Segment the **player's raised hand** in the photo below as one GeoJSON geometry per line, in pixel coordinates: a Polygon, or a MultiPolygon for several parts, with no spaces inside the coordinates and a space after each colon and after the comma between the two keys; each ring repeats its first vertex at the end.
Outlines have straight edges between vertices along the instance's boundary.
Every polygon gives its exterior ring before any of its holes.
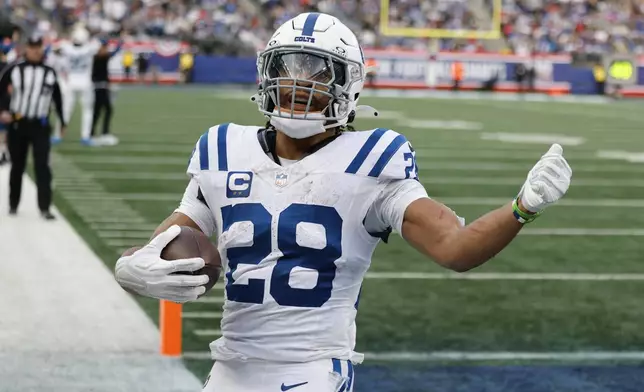
{"type": "Polygon", "coordinates": [[[161,258],[161,253],[168,243],[178,236],[181,230],[179,226],[174,225],[157,236],[145,246],[130,255],[124,255],[117,262],[115,269],[115,276],[118,283],[125,289],[144,296],[181,303],[195,300],[207,290],[204,286],[209,280],[208,275],[172,274],[178,272],[194,272],[204,267],[205,263],[202,258],[194,258],[171,260],[165,260],[161,258]]]}
{"type": "Polygon", "coordinates": [[[567,191],[571,183],[572,171],[569,165],[563,156],[563,148],[558,144],[553,144],[530,171],[519,195],[519,199],[523,208],[533,213],[537,213],[542,211],[550,205],[558,201],[567,191]]]}

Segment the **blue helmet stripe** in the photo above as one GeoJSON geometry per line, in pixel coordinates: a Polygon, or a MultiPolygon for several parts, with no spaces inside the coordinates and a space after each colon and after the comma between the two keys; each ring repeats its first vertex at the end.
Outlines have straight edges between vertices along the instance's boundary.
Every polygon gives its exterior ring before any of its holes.
{"type": "Polygon", "coordinates": [[[320,15],[319,13],[309,13],[306,20],[305,21],[302,31],[302,35],[305,36],[312,36],[314,31],[315,25],[317,20],[320,15]]]}

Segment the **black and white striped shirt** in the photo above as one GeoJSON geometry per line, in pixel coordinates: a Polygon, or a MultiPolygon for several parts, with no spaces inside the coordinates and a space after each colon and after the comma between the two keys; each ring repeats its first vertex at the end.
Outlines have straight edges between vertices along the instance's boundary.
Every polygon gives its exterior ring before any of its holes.
{"type": "Polygon", "coordinates": [[[66,123],[63,114],[62,97],[57,75],[53,68],[40,62],[23,61],[10,65],[4,69],[0,78],[0,93],[6,93],[11,85],[11,98],[9,107],[2,107],[1,110],[10,110],[15,119],[22,119],[39,120],[46,124],[48,120],[51,102],[53,98],[56,111],[64,127],[66,123]]]}

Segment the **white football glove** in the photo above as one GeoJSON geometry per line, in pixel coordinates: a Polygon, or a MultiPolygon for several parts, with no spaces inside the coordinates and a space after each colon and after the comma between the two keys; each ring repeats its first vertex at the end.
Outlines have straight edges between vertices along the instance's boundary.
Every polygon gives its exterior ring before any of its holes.
{"type": "Polygon", "coordinates": [[[193,258],[173,260],[165,260],[161,258],[161,253],[165,246],[181,232],[180,226],[174,225],[156,237],[145,246],[129,256],[122,257],[117,261],[115,269],[115,276],[118,283],[124,288],[144,296],[181,303],[195,300],[206,291],[204,285],[208,283],[209,279],[207,275],[195,275],[171,274],[180,271],[192,272],[204,267],[205,263],[202,258],[193,258]]]}
{"type": "Polygon", "coordinates": [[[572,171],[569,165],[563,156],[563,148],[558,144],[553,144],[548,151],[536,164],[530,171],[524,184],[519,194],[520,200],[524,208],[534,213],[538,213],[564,196],[570,186],[572,171]]]}

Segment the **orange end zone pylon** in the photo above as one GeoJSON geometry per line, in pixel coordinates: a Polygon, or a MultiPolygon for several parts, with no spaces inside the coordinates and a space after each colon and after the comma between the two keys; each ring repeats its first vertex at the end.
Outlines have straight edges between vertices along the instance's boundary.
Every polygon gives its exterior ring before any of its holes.
{"type": "Polygon", "coordinates": [[[161,355],[176,357],[181,356],[182,350],[182,305],[170,301],[160,300],[160,320],[159,320],[161,339],[160,340],[160,347],[161,355]]]}

